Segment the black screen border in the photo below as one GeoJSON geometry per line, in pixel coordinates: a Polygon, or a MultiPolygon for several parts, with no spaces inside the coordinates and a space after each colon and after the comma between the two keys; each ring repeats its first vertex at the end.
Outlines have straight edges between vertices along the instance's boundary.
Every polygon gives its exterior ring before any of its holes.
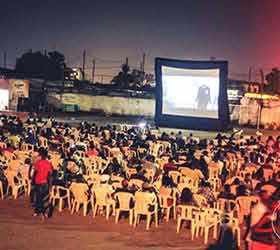
{"type": "Polygon", "coordinates": [[[155,59],[156,92],[155,119],[155,123],[157,126],[179,128],[187,129],[219,131],[224,131],[229,129],[230,122],[228,101],[227,92],[228,68],[228,61],[205,61],[183,60],[160,58],[159,57],[155,59]],[[188,116],[168,115],[162,113],[162,107],[163,103],[162,96],[162,66],[172,67],[176,68],[185,69],[205,70],[203,69],[219,69],[219,77],[220,83],[219,87],[218,108],[218,119],[212,118],[198,117],[188,116]]]}

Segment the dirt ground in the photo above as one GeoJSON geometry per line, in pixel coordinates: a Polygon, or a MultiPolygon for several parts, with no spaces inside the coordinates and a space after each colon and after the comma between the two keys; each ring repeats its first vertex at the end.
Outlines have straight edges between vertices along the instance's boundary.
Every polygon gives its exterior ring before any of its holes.
{"type": "MultiPolygon", "coordinates": [[[[185,249],[206,249],[201,237],[191,241],[190,236],[190,230],[183,226],[180,234],[176,234],[176,221],[172,220],[167,223],[161,220],[159,227],[156,229],[153,223],[149,231],[145,231],[145,219],[141,220],[140,225],[135,229],[128,224],[128,219],[122,218],[118,224],[115,224],[114,217],[110,217],[108,222],[104,217],[100,215],[95,218],[92,217],[92,211],[90,210],[87,216],[83,217],[81,209],[77,214],[71,215],[67,208],[60,214],[56,209],[52,218],[42,221],[40,217],[32,217],[33,211],[29,202],[25,198],[21,197],[17,200],[8,199],[0,200],[0,250],[59,250],[63,249],[70,250],[86,250],[90,249],[105,250],[120,249],[124,250],[133,249],[153,249],[157,250],[164,249],[172,249],[176,250],[185,249]]],[[[209,237],[212,238],[212,232],[209,237]]]]}

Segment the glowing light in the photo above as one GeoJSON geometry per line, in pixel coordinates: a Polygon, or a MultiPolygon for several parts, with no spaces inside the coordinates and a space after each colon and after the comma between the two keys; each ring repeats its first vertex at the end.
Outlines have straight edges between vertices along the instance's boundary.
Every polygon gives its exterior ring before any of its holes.
{"type": "Polygon", "coordinates": [[[137,125],[141,128],[145,128],[147,124],[145,123],[147,122],[141,122],[137,125]]]}

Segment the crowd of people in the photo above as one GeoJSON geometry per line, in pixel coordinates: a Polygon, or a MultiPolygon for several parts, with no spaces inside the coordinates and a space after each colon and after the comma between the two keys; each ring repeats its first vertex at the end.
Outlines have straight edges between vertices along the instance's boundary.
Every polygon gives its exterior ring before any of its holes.
{"type": "MultiPolygon", "coordinates": [[[[152,128],[126,127],[119,129],[115,126],[99,126],[85,122],[72,126],[66,123],[57,122],[53,119],[29,118],[24,122],[16,117],[0,116],[0,182],[4,194],[8,195],[12,188],[12,182],[18,185],[22,179],[27,187],[26,191],[34,208],[34,216],[50,217],[53,209],[49,203],[51,191],[55,185],[70,188],[75,183],[86,184],[88,187],[87,196],[94,196],[95,189],[102,185],[108,188],[115,207],[118,207],[117,194],[125,192],[134,195],[139,192],[146,192],[154,195],[158,208],[157,212],[161,219],[168,216],[165,209],[174,206],[174,218],[182,213],[182,206],[196,207],[200,209],[218,209],[228,212],[232,212],[232,216],[237,219],[238,225],[241,229],[246,226],[243,239],[253,249],[276,249],[278,242],[275,231],[278,217],[273,218],[279,200],[280,176],[279,166],[280,162],[280,137],[246,136],[235,134],[228,136],[219,134],[211,140],[196,138],[191,134],[185,136],[181,132],[168,134],[152,128]],[[249,207],[244,205],[249,199],[249,207]]],[[[221,232],[221,236],[216,245],[211,247],[224,247],[225,241],[229,244],[228,249],[232,249],[237,246],[236,237],[228,238],[221,232]]],[[[131,200],[131,208],[135,205],[131,200]]]]}

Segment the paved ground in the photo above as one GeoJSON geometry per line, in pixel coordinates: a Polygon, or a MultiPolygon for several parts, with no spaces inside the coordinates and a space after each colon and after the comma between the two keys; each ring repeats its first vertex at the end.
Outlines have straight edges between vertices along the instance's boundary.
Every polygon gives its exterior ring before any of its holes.
{"type": "Polygon", "coordinates": [[[8,199],[4,200],[0,200],[0,250],[59,250],[63,249],[70,250],[86,250],[91,249],[106,250],[119,249],[123,250],[136,249],[143,250],[147,248],[153,250],[170,249],[174,250],[205,249],[202,238],[199,238],[194,241],[190,241],[190,229],[183,228],[181,234],[176,234],[176,223],[173,219],[167,223],[164,221],[160,222],[159,228],[155,228],[154,224],[152,224],[150,231],[145,231],[145,220],[142,220],[139,226],[135,229],[128,225],[128,220],[123,218],[118,225],[114,223],[114,216],[107,222],[103,216],[98,216],[93,219],[91,212],[84,218],[80,210],[77,214],[71,215],[68,210],[64,210],[61,214],[55,211],[52,218],[44,221],[37,217],[32,217],[32,210],[29,202],[21,197],[17,200],[8,199]]]}

